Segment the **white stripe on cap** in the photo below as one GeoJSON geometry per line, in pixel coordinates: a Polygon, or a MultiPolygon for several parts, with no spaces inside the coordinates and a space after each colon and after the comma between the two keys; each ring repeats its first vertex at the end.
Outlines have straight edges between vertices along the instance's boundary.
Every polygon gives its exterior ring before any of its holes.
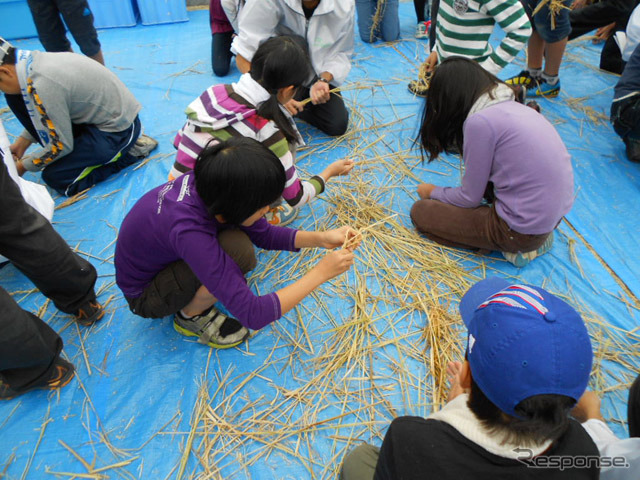
{"type": "Polygon", "coordinates": [[[492,303],[499,303],[514,307],[526,309],[528,305],[542,315],[546,314],[549,310],[543,304],[528,294],[533,293],[538,297],[544,300],[544,298],[536,291],[528,287],[520,285],[514,285],[491,296],[488,300],[481,304],[478,308],[483,308],[492,303]]]}
{"type": "Polygon", "coordinates": [[[511,297],[505,296],[499,296],[500,294],[505,292],[501,292],[491,297],[488,301],[486,301],[477,308],[483,308],[493,303],[499,303],[518,308],[526,309],[526,307],[521,304],[515,299],[511,297]]]}

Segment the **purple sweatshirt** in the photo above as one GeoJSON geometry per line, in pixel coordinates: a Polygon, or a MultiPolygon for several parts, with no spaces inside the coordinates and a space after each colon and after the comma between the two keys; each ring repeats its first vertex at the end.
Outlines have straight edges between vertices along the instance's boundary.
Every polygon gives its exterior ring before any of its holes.
{"type": "MultiPolygon", "coordinates": [[[[275,292],[258,297],[250,290],[239,267],[217,243],[218,232],[230,227],[210,217],[203,202],[196,192],[194,174],[190,173],[156,188],[147,193],[135,204],[122,223],[117,242],[115,256],[116,282],[126,297],[137,298],[160,271],[175,261],[184,260],[202,283],[245,327],[257,330],[281,317],[280,301],[275,292]]],[[[255,245],[263,249],[296,251],[294,244],[297,230],[272,226],[263,218],[250,227],[240,227],[250,238],[255,245]]]]}
{"type": "Polygon", "coordinates": [[[522,234],[545,234],[553,231],[563,216],[570,211],[574,199],[573,174],[570,156],[563,142],[555,129],[543,116],[532,109],[514,101],[506,101],[488,107],[469,116],[463,126],[464,137],[463,156],[465,171],[460,188],[435,187],[430,198],[460,207],[473,208],[480,205],[488,182],[494,182],[495,206],[498,215],[515,231],[522,234]]]}

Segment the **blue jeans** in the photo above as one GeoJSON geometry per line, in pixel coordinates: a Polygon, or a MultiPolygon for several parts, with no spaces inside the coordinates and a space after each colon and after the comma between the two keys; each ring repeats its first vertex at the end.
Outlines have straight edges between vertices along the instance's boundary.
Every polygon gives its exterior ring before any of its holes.
{"type": "MultiPolygon", "coordinates": [[[[520,0],[523,5],[532,25],[533,30],[538,32],[538,33],[546,43],[555,43],[569,36],[571,31],[570,12],[570,8],[562,8],[555,17],[555,29],[551,28],[551,13],[548,7],[548,2],[533,16],[533,12],[541,0],[520,0]]],[[[570,7],[572,0],[563,0],[563,4],[567,7],[570,7]]]]}
{"type": "Polygon", "coordinates": [[[382,2],[380,20],[374,26],[374,18],[380,0],[356,0],[356,7],[359,33],[362,40],[367,43],[371,43],[380,38],[386,42],[397,40],[400,35],[400,29],[398,13],[398,0],[386,0],[382,2]]]}

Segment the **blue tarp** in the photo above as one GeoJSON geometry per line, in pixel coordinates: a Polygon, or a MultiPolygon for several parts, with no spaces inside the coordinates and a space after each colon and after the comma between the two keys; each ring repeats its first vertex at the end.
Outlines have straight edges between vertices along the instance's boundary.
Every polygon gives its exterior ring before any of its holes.
{"type": "MultiPolygon", "coordinates": [[[[371,301],[361,318],[368,318],[373,326],[351,328],[354,291],[363,284],[357,275],[371,271],[362,266],[303,302],[303,306],[260,332],[241,348],[214,352],[175,333],[169,318],[147,321],[131,314],[114,282],[113,252],[117,229],[127,211],[143,193],[165,181],[173,159],[172,138],[183,123],[185,106],[216,80],[210,68],[210,35],[207,11],[192,11],[189,23],[99,31],[108,67],[120,77],[144,106],[141,117],[146,133],[160,141],[156,156],[139,169],[131,168],[93,188],[85,199],[55,212],[54,228],[97,267],[99,298],[109,309],[104,321],[88,329],[76,326],[70,318],[56,311],[13,266],[0,270],[0,282],[26,310],[37,311],[64,338],[66,354],[77,367],[77,378],[60,392],[36,392],[0,404],[0,470],[8,478],[49,478],[53,472],[70,472],[128,478],[158,479],[179,477],[181,459],[185,459],[183,478],[332,478],[345,452],[360,440],[379,444],[393,415],[427,415],[433,406],[424,394],[433,358],[429,358],[423,335],[428,316],[397,309],[397,299],[370,277],[365,281],[371,301]],[[348,347],[364,330],[370,348],[361,365],[348,359],[348,347]],[[336,362],[336,372],[318,378],[318,365],[336,362]],[[207,391],[211,409],[198,418],[199,402],[207,391]],[[359,404],[353,390],[376,401],[359,404]],[[386,324],[389,313],[398,315],[398,322],[386,324]],[[347,355],[342,363],[336,360],[337,351],[347,355]],[[70,450],[90,464],[86,467],[70,450]]],[[[570,44],[562,70],[562,95],[556,100],[540,100],[544,113],[556,126],[572,154],[576,186],[576,204],[559,229],[552,251],[519,271],[495,255],[484,257],[446,252],[443,256],[481,276],[485,273],[512,276],[566,295],[584,311],[610,325],[604,330],[616,340],[608,347],[632,363],[639,350],[638,337],[618,334],[616,329],[631,330],[640,326],[638,234],[640,221],[635,208],[640,198],[640,167],[626,160],[623,145],[606,120],[617,77],[596,70],[600,48],[585,40],[570,44]]],[[[453,156],[421,167],[417,150],[412,149],[422,103],[405,89],[424,56],[425,42],[413,40],[414,17],[410,3],[400,4],[403,40],[392,45],[365,45],[358,39],[349,83],[369,87],[344,91],[352,108],[352,134],[340,144],[301,124],[311,155],[300,154],[299,167],[315,174],[335,159],[357,152],[361,177],[369,174],[378,200],[406,226],[417,182],[391,166],[394,152],[404,152],[403,160],[422,181],[453,186],[460,180],[459,160],[453,156]],[[388,173],[367,164],[376,155],[388,155],[388,173]]],[[[262,252],[253,278],[256,290],[264,292],[288,279],[287,266],[272,276],[264,265],[298,265],[296,255],[280,255],[270,264],[273,254],[262,252]]],[[[606,394],[603,409],[615,432],[624,437],[626,386],[606,394]]],[[[321,199],[303,209],[297,227],[309,226],[321,218],[331,223],[332,204],[321,199]]],[[[605,361],[607,373],[593,387],[607,388],[628,380],[624,368],[605,361]]],[[[18,134],[21,128],[9,112],[1,116],[9,133],[18,134]]],[[[500,75],[505,79],[521,69],[523,54],[500,75]]],[[[19,48],[40,49],[37,39],[14,42],[19,48]]],[[[335,198],[337,184],[330,184],[324,199],[335,198]]],[[[223,82],[233,82],[239,75],[234,66],[223,82]]],[[[387,263],[393,266],[396,253],[389,250],[387,263]]],[[[455,303],[442,308],[454,313],[455,303]]]]}

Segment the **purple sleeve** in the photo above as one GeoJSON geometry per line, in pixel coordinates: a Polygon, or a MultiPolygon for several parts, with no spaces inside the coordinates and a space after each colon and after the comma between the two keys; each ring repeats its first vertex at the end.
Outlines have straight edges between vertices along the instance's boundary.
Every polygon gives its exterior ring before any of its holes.
{"type": "Polygon", "coordinates": [[[461,187],[436,187],[431,194],[431,198],[452,205],[465,208],[474,208],[481,204],[491,172],[495,150],[495,135],[488,121],[478,113],[467,118],[464,127],[464,138],[463,155],[465,170],[461,187]]]}
{"type": "Polygon", "coordinates": [[[250,238],[253,244],[263,249],[270,250],[299,251],[300,249],[295,248],[295,238],[298,230],[283,227],[279,227],[271,225],[263,218],[262,218],[249,227],[240,227],[250,238]]]}
{"type": "Polygon", "coordinates": [[[239,267],[220,246],[214,233],[195,230],[178,232],[175,236],[173,242],[180,257],[187,263],[194,273],[211,294],[215,296],[242,325],[253,330],[258,330],[281,317],[280,301],[276,293],[258,296],[251,291],[239,267]]]}

